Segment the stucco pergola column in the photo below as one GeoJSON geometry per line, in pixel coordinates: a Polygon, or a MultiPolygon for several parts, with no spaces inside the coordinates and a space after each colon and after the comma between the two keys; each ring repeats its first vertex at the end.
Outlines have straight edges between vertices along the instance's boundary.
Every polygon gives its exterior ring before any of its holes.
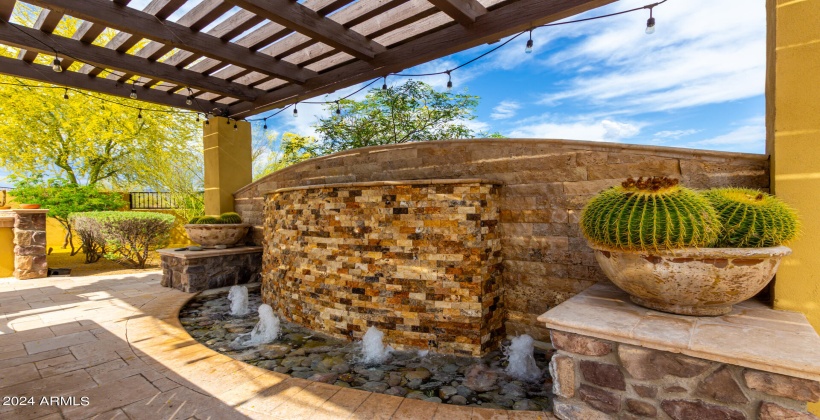
{"type": "Polygon", "coordinates": [[[234,204],[233,193],[240,188],[252,182],[252,162],[251,129],[250,123],[242,121],[235,123],[238,128],[234,129],[235,121],[222,117],[213,117],[208,120],[209,124],[203,124],[205,183],[204,199],[205,203],[205,213],[209,215],[215,215],[234,210],[234,204]]]}
{"type": "MultiPolygon", "coordinates": [[[[784,259],[778,272],[774,290],[775,308],[803,312],[816,331],[820,331],[820,117],[820,34],[820,26],[816,24],[820,13],[820,0],[789,1],[783,0],[768,0],[767,105],[767,148],[771,161],[771,190],[796,208],[800,215],[803,226],[801,237],[790,245],[795,253],[784,259]]],[[[813,404],[815,412],[820,411],[820,404],[813,404]]]]}

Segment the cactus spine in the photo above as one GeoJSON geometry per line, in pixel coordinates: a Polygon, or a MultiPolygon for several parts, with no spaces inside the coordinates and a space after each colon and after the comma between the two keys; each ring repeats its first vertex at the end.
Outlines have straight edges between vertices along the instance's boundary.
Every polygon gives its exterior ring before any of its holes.
{"type": "Polygon", "coordinates": [[[718,239],[713,246],[720,247],[748,248],[777,246],[794,239],[798,234],[800,226],[798,217],[794,209],[776,197],[753,189],[737,188],[721,188],[708,191],[704,194],[714,207],[721,222],[722,228],[718,239]]]}
{"type": "Polygon", "coordinates": [[[719,223],[716,213],[706,198],[691,190],[678,185],[678,180],[664,177],[644,178],[636,180],[629,178],[619,186],[605,190],[592,198],[582,212],[580,224],[583,235],[593,244],[603,248],[621,250],[646,251],[692,247],[705,247],[714,242],[719,232],[719,223]]]}
{"type": "Polygon", "coordinates": [[[200,219],[203,216],[193,216],[188,222],[188,224],[197,224],[200,219]]]}
{"type": "Polygon", "coordinates": [[[220,219],[220,223],[227,224],[238,224],[242,223],[242,219],[241,219],[240,215],[234,212],[227,212],[222,214],[219,218],[220,219]]]}

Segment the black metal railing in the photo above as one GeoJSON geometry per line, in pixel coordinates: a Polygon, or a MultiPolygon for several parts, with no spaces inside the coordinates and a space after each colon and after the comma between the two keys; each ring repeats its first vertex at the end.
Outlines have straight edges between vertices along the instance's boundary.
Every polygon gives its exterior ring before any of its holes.
{"type": "Polygon", "coordinates": [[[178,203],[173,194],[169,192],[130,192],[129,195],[130,207],[132,210],[143,209],[176,209],[181,207],[179,201],[178,203]]]}

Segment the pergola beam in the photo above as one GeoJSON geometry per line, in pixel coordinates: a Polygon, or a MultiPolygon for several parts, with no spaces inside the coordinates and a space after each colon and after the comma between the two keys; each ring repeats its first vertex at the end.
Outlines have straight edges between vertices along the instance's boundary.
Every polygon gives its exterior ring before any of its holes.
{"type": "MultiPolygon", "coordinates": [[[[158,20],[155,16],[126,7],[120,6],[107,0],[84,0],[80,2],[72,0],[29,0],[30,3],[125,32],[164,44],[168,49],[175,47],[231,64],[274,76],[296,83],[303,83],[316,73],[297,66],[225,41],[208,34],[194,32],[189,28],[173,22],[158,20]]],[[[151,57],[164,54],[154,53],[151,57]]]]}
{"type": "Polygon", "coordinates": [[[0,0],[0,20],[9,21],[14,9],[17,0],[0,0]]]}
{"type": "Polygon", "coordinates": [[[291,0],[225,0],[233,4],[295,31],[366,61],[372,60],[376,55],[386,50],[383,46],[344,26],[333,20],[323,17],[311,9],[291,0]]]}
{"type": "MultiPolygon", "coordinates": [[[[80,73],[65,71],[61,73],[54,73],[50,66],[36,64],[10,58],[0,57],[0,73],[4,74],[56,85],[91,91],[123,98],[129,98],[131,87],[108,79],[90,76],[80,73]]],[[[186,104],[186,96],[173,94],[153,89],[138,88],[138,100],[156,104],[189,110],[196,112],[208,111],[214,106],[209,101],[194,99],[194,103],[190,106],[186,104]]]]}
{"type": "Polygon", "coordinates": [[[489,12],[470,26],[453,25],[418,38],[377,55],[371,63],[356,61],[325,73],[310,80],[303,86],[289,85],[265,94],[252,103],[240,103],[229,108],[229,114],[236,118],[242,118],[324,94],[376,78],[483,44],[496,41],[502,38],[539,25],[555,21],[611,3],[617,0],[565,0],[561,1],[521,0],[489,12]]]}
{"type": "Polygon", "coordinates": [[[427,0],[432,4],[463,26],[469,26],[475,23],[477,18],[487,13],[487,9],[475,0],[427,0]]]}
{"type": "Polygon", "coordinates": [[[186,86],[248,101],[252,100],[261,95],[262,91],[216,78],[211,78],[192,71],[181,69],[161,63],[153,62],[127,54],[122,54],[106,48],[85,44],[68,38],[46,34],[34,29],[9,23],[0,23],[0,43],[48,54],[54,54],[46,46],[50,47],[64,55],[102,68],[108,68],[186,86]]]}

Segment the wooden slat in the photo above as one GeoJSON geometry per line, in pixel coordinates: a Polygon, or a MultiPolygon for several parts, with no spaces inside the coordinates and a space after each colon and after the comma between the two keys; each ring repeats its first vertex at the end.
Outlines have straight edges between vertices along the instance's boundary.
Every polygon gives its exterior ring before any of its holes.
{"type": "Polygon", "coordinates": [[[463,26],[469,26],[474,24],[477,18],[487,13],[487,9],[475,0],[427,0],[463,26]]]}
{"type": "Polygon", "coordinates": [[[201,33],[194,33],[189,29],[179,24],[168,21],[160,22],[154,16],[126,7],[118,6],[108,0],[85,0],[78,2],[71,0],[29,0],[34,4],[67,14],[162,43],[163,47],[148,56],[149,61],[154,61],[175,47],[216,59],[228,63],[279,77],[292,82],[301,83],[315,74],[289,63],[273,59],[265,55],[252,52],[235,44],[222,42],[219,38],[201,33]]]}
{"type": "MultiPolygon", "coordinates": [[[[34,29],[38,29],[46,33],[51,33],[59,23],[63,16],[63,14],[51,11],[47,9],[42,9],[38,17],[33,26],[34,29]]],[[[37,52],[25,50],[21,49],[18,53],[18,59],[21,59],[26,62],[30,63],[34,61],[38,55],[37,52]]]]}
{"type": "Polygon", "coordinates": [[[362,60],[371,60],[376,54],[385,51],[384,47],[376,43],[330,19],[321,16],[309,8],[289,0],[227,0],[233,4],[255,13],[274,22],[310,37],[316,40],[348,53],[362,60]]]}
{"type": "MultiPolygon", "coordinates": [[[[61,73],[56,73],[51,70],[50,66],[35,64],[8,58],[0,57],[0,73],[46,83],[86,90],[125,98],[129,98],[132,86],[120,84],[114,81],[101,78],[97,78],[74,72],[65,71],[61,73]]],[[[199,100],[189,107],[186,103],[186,95],[175,95],[152,89],[138,88],[138,99],[142,101],[200,112],[204,110],[210,110],[213,106],[209,101],[199,100]]]]}
{"type": "Polygon", "coordinates": [[[37,30],[17,25],[14,29],[10,23],[0,23],[0,42],[13,46],[48,53],[52,52],[44,49],[43,45],[52,46],[64,54],[98,67],[109,68],[129,73],[142,75],[151,78],[213,92],[247,101],[256,98],[261,92],[241,85],[214,78],[210,78],[194,72],[124,54],[120,54],[112,50],[92,45],[83,44],[75,40],[43,33],[37,30]]]}
{"type": "Polygon", "coordinates": [[[357,61],[324,73],[310,80],[302,86],[289,85],[265,94],[252,104],[241,103],[230,108],[230,115],[236,118],[242,118],[334,91],[395,72],[457,52],[500,39],[535,26],[551,22],[611,3],[616,0],[567,0],[561,1],[521,0],[490,11],[474,24],[468,27],[453,25],[388,50],[376,56],[372,62],[357,61]]]}
{"type": "Polygon", "coordinates": [[[0,0],[0,20],[9,21],[13,12],[17,0],[0,0]]]}

